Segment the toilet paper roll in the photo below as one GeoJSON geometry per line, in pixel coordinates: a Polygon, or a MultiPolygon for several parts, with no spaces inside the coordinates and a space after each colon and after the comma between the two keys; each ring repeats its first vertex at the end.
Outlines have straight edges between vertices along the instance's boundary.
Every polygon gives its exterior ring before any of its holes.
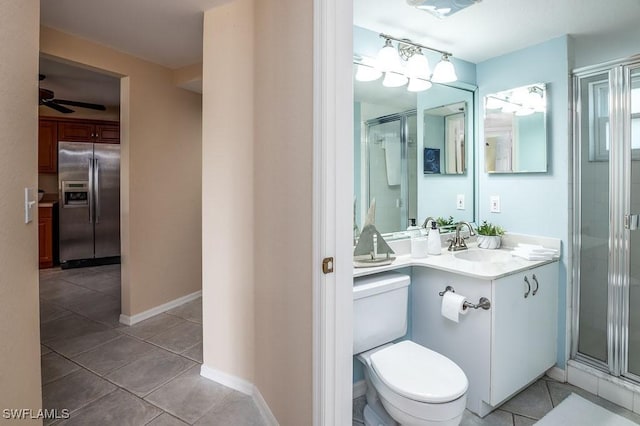
{"type": "Polygon", "coordinates": [[[459,322],[459,314],[466,315],[467,311],[464,308],[464,304],[466,300],[466,297],[452,292],[448,290],[443,296],[442,302],[441,313],[444,317],[450,320],[455,322],[459,322]]]}

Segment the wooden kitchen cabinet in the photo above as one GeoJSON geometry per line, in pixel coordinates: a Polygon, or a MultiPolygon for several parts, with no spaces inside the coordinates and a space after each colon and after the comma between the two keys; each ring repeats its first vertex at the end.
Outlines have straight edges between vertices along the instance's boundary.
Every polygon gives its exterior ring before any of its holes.
{"type": "Polygon", "coordinates": [[[58,141],[81,142],[87,142],[120,144],[120,127],[118,122],[108,121],[82,120],[78,119],[73,121],[60,121],[58,124],[58,141]]]}
{"type": "Polygon", "coordinates": [[[54,260],[53,237],[53,207],[39,207],[38,210],[39,215],[38,218],[39,253],[39,268],[48,268],[53,266],[54,260]]]}
{"type": "Polygon", "coordinates": [[[49,120],[41,119],[39,121],[38,146],[38,173],[57,173],[57,143],[58,123],[54,120],[49,120]]]}

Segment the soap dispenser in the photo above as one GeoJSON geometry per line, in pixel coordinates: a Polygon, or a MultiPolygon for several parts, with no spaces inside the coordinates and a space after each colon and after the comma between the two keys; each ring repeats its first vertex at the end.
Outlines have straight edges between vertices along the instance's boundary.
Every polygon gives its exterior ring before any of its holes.
{"type": "Polygon", "coordinates": [[[427,249],[427,253],[430,255],[440,255],[442,247],[441,246],[441,241],[440,234],[439,230],[435,221],[431,221],[431,227],[428,234],[427,249]]]}
{"type": "Polygon", "coordinates": [[[421,236],[421,232],[420,228],[416,224],[416,219],[414,218],[410,218],[410,225],[407,229],[408,235],[412,238],[419,237],[421,236]]]}

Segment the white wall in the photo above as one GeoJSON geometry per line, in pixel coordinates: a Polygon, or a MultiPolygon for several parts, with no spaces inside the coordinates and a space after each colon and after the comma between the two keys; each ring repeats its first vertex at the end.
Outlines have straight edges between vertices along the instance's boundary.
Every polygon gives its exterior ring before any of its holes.
{"type": "MultiPolygon", "coordinates": [[[[37,124],[39,0],[0,0],[0,99],[0,135],[0,279],[0,409],[40,409],[41,403],[38,268],[38,228],[37,205],[34,212],[34,221],[28,224],[24,224],[24,187],[37,189],[37,146],[38,128],[37,124]]],[[[1,424],[42,424],[41,420],[10,421],[0,418],[1,424]]]]}

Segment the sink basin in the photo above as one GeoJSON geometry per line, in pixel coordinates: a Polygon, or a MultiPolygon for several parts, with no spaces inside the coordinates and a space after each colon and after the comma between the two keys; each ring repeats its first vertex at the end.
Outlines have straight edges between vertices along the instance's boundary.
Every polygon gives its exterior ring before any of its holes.
{"type": "Polygon", "coordinates": [[[466,250],[454,253],[454,257],[463,260],[474,262],[499,263],[506,262],[512,259],[512,256],[509,252],[496,250],[473,249],[471,250],[466,250]]]}

